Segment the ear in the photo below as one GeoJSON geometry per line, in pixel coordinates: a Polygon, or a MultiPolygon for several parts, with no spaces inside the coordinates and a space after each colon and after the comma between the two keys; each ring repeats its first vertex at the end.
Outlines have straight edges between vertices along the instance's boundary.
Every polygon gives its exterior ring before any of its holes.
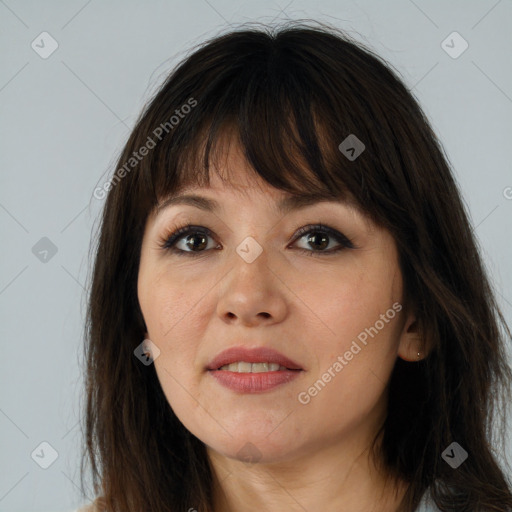
{"type": "Polygon", "coordinates": [[[426,356],[424,341],[419,330],[419,325],[415,315],[412,311],[408,315],[403,328],[400,338],[398,356],[402,359],[409,362],[417,362],[425,358],[426,356]]]}

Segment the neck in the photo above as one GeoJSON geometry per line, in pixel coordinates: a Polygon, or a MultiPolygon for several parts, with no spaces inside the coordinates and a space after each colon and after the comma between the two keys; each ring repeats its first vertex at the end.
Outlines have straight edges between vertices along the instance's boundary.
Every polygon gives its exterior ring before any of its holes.
{"type": "Polygon", "coordinates": [[[323,448],[318,446],[285,460],[271,462],[250,464],[224,456],[207,448],[214,474],[214,512],[253,512],[264,510],[270,512],[279,512],[286,510],[293,512],[303,512],[307,510],[334,510],[356,512],[395,512],[408,487],[406,483],[400,480],[396,487],[386,478],[386,474],[375,466],[371,457],[368,442],[362,446],[356,437],[335,444],[324,444],[323,448]]]}

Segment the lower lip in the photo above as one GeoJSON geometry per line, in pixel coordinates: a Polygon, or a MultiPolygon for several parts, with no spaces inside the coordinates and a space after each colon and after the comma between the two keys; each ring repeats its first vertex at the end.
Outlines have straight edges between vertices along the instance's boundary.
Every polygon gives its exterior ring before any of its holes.
{"type": "Polygon", "coordinates": [[[287,370],[256,373],[241,373],[224,370],[210,370],[209,373],[222,385],[234,391],[242,393],[258,393],[267,391],[289,382],[298,377],[302,370],[287,370]]]}

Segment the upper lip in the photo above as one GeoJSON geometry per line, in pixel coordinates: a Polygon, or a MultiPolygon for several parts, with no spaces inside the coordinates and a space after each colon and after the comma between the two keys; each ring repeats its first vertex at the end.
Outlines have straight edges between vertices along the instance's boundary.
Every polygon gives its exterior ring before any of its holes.
{"type": "Polygon", "coordinates": [[[302,370],[301,366],[279,352],[269,347],[248,348],[243,346],[232,347],[221,352],[208,363],[207,370],[217,370],[221,367],[228,364],[240,361],[244,361],[250,363],[276,363],[289,369],[294,370],[302,370]]]}

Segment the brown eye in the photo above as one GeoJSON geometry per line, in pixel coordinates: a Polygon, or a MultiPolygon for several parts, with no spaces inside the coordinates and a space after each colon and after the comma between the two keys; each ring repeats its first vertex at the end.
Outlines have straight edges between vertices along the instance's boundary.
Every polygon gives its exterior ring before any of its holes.
{"type": "Polygon", "coordinates": [[[331,254],[347,248],[355,248],[352,242],[344,235],[338,231],[322,224],[317,224],[319,225],[306,226],[298,230],[295,236],[295,240],[305,239],[305,243],[314,250],[310,250],[303,248],[299,248],[299,250],[315,255],[331,254]],[[339,245],[329,250],[325,250],[333,241],[339,245]]]}
{"type": "Polygon", "coordinates": [[[161,245],[162,248],[181,255],[198,255],[206,251],[208,244],[208,239],[213,237],[211,232],[208,228],[197,226],[187,225],[178,229],[166,236],[161,245]]]}
{"type": "MultiPolygon", "coordinates": [[[[294,236],[294,242],[304,238],[308,248],[303,248],[299,247],[298,250],[313,256],[331,255],[347,248],[355,248],[354,244],[344,235],[338,231],[322,224],[305,226],[299,229],[294,236]],[[335,246],[327,250],[326,249],[335,241],[335,246]]],[[[210,249],[220,249],[220,245],[211,244],[208,248],[209,239],[213,239],[213,234],[208,228],[200,226],[186,225],[176,229],[162,240],[160,246],[164,249],[179,255],[188,256],[197,256],[207,252],[210,249]]]]}

